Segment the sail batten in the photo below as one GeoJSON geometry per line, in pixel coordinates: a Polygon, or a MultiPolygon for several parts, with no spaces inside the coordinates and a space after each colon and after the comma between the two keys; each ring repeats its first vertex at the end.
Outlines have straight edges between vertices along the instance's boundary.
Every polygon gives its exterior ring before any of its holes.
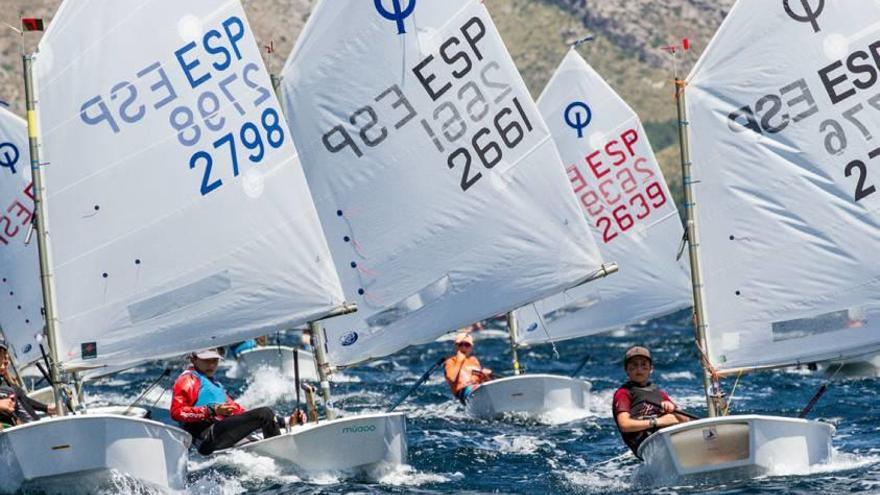
{"type": "Polygon", "coordinates": [[[668,314],[692,305],[688,268],[684,262],[676,259],[683,232],[677,210],[638,116],[626,103],[573,48],[565,57],[538,100],[538,105],[550,129],[567,169],[572,188],[579,200],[582,215],[591,226],[604,259],[620,264],[619,273],[534,303],[517,312],[519,327],[518,342],[524,344],[558,341],[591,335],[668,314]]]}
{"type": "Polygon", "coordinates": [[[742,0],[736,4],[687,80],[687,102],[698,216],[702,230],[700,242],[705,281],[710,358],[717,371],[779,367],[793,364],[859,356],[880,348],[880,267],[874,254],[880,243],[880,179],[871,164],[880,154],[880,145],[872,130],[880,127],[880,101],[873,94],[880,68],[870,54],[880,43],[880,6],[870,2],[829,2],[810,23],[788,11],[783,4],[742,0]],[[858,75],[866,71],[874,76],[866,80],[858,75]]]}
{"type": "Polygon", "coordinates": [[[558,292],[597,269],[603,261],[580,213],[547,129],[483,4],[476,0],[406,3],[394,22],[393,2],[350,1],[322,1],[315,9],[282,73],[286,109],[347,298],[358,303],[358,313],[324,321],[330,361],[340,367],[391,354],[409,345],[431,341],[446,332],[558,292]]]}
{"type": "Polygon", "coordinates": [[[343,303],[343,293],[293,144],[242,6],[237,2],[177,2],[172,10],[155,1],[141,3],[136,17],[130,6],[94,1],[77,2],[80,8],[62,8],[40,43],[36,66],[43,147],[60,338],[59,353],[67,370],[122,365],[230,343],[300,325],[327,315],[343,303]]]}

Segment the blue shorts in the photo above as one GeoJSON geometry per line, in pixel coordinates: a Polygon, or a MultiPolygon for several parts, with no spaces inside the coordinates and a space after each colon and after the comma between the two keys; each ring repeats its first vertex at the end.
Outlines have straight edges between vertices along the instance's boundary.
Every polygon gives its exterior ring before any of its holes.
{"type": "Polygon", "coordinates": [[[457,397],[462,404],[465,404],[469,397],[474,393],[474,389],[471,385],[464,387],[464,389],[460,391],[457,397]]]}

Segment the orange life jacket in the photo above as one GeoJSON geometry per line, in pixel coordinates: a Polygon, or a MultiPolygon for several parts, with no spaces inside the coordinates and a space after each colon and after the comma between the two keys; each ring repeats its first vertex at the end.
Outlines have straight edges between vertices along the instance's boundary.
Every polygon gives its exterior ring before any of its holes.
{"type": "Polygon", "coordinates": [[[459,352],[445,361],[445,378],[452,392],[456,397],[466,387],[470,385],[477,385],[486,380],[483,376],[474,372],[482,369],[480,362],[474,355],[467,356],[459,352]]]}

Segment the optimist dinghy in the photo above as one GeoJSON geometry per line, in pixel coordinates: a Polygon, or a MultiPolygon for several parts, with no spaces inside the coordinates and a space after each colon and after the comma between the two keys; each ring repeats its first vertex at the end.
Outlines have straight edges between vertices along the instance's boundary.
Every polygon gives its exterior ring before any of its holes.
{"type": "MultiPolygon", "coordinates": [[[[311,197],[257,46],[239,2],[206,2],[183,0],[170,9],[156,0],[130,4],[89,1],[64,1],[40,44],[34,71],[39,93],[39,108],[34,108],[29,57],[25,57],[29,120],[46,132],[41,138],[35,125],[29,127],[34,175],[32,193],[36,206],[39,258],[51,369],[58,410],[64,411],[61,393],[67,372],[126,365],[185,354],[191,350],[227,344],[305,324],[339,311],[344,298],[311,197]],[[41,178],[45,172],[52,187],[47,193],[41,178]]],[[[161,491],[174,492],[185,490],[188,435],[174,426],[122,415],[67,415],[0,431],[0,476],[12,489],[63,482],[67,491],[91,492],[90,484],[105,474],[120,473],[161,491]]],[[[22,331],[6,332],[21,357],[33,353],[43,331],[33,319],[22,331]]]]}
{"type": "MultiPolygon", "coordinates": [[[[592,335],[677,311],[692,304],[688,270],[685,262],[676,259],[683,232],[678,212],[640,121],[635,113],[573,48],[566,56],[538,100],[538,105],[566,166],[569,179],[584,217],[591,226],[602,256],[623,266],[620,272],[589,284],[585,284],[518,309],[508,323],[515,373],[520,369],[516,350],[527,346],[556,342],[592,335]]],[[[518,375],[482,384],[468,400],[468,411],[474,416],[487,418],[513,412],[538,417],[554,412],[588,413],[590,406],[590,383],[576,378],[558,375],[518,375]]]]}
{"type": "MultiPolygon", "coordinates": [[[[575,285],[595,273],[602,262],[549,134],[482,1],[412,2],[391,21],[391,2],[365,2],[361,0],[325,0],[317,5],[281,75],[282,99],[346,295],[358,304],[359,312],[324,321],[314,336],[322,394],[332,419],[329,384],[330,371],[391,354],[413,344],[430,342],[451,329],[479,321],[575,285]]],[[[330,420],[308,430],[321,439],[310,456],[334,463],[333,454],[358,449],[371,435],[339,435],[347,427],[330,420]],[[332,434],[318,434],[321,429],[333,429],[332,434]]],[[[396,415],[354,415],[343,419],[384,421],[390,431],[398,430],[396,415]]],[[[369,433],[380,439],[388,435],[378,427],[369,433]]]]}
{"type": "MultiPolygon", "coordinates": [[[[132,477],[147,486],[162,491],[182,491],[185,487],[187,450],[190,440],[188,435],[180,429],[144,419],[145,410],[134,408],[124,417],[122,409],[110,408],[103,410],[93,410],[89,416],[72,416],[49,418],[0,431],[0,475],[4,489],[15,491],[27,489],[59,493],[91,493],[115,476],[122,474],[132,477]]],[[[43,318],[40,311],[43,306],[40,284],[40,266],[37,247],[24,243],[34,210],[35,190],[28,161],[28,129],[24,120],[0,108],[0,142],[4,143],[7,166],[0,168],[0,195],[4,204],[10,204],[3,211],[16,212],[12,217],[2,217],[10,222],[0,245],[0,274],[7,297],[0,298],[0,322],[13,362],[26,366],[40,357],[39,345],[43,342],[43,318]]],[[[51,387],[32,394],[45,403],[55,403],[55,390],[51,387]]],[[[49,339],[49,353],[53,354],[53,340],[49,339]]]]}
{"type": "Polygon", "coordinates": [[[706,371],[704,375],[710,418],[665,429],[649,437],[638,450],[645,461],[637,476],[649,484],[684,484],[716,482],[777,472],[804,473],[830,459],[833,426],[813,421],[773,416],[723,415],[716,376],[849,357],[877,351],[880,341],[880,266],[875,258],[880,242],[880,195],[874,186],[879,179],[868,164],[880,154],[872,129],[880,128],[880,107],[875,96],[878,77],[850,88],[857,78],[842,67],[858,65],[875,75],[879,69],[869,54],[880,36],[880,6],[871,2],[831,2],[810,20],[794,14],[784,2],[738,1],[686,81],[676,80],[691,262],[697,333],[706,371]],[[862,315],[857,326],[848,322],[848,314],[862,315]]]}
{"type": "Polygon", "coordinates": [[[297,375],[295,367],[299,366],[298,375],[303,380],[318,381],[314,355],[310,352],[283,345],[268,345],[257,347],[243,351],[237,356],[237,363],[241,371],[247,375],[253,375],[258,369],[265,368],[280,372],[285,376],[291,378],[297,375]],[[295,352],[297,356],[293,357],[295,352]]]}

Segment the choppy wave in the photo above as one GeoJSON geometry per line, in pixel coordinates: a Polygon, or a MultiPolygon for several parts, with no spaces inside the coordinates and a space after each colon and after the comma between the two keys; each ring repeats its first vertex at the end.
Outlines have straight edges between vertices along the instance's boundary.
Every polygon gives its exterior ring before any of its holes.
{"type": "MultiPolygon", "coordinates": [[[[705,401],[688,313],[636,326],[623,331],[558,344],[558,360],[548,346],[534,346],[519,356],[530,372],[570,374],[587,355],[592,356],[581,374],[594,384],[589,412],[559,412],[540,418],[511,416],[503,420],[481,420],[470,417],[450,393],[439,369],[396,410],[407,414],[408,465],[383,468],[364,478],[331,472],[315,474],[299,473],[292,467],[252,453],[236,451],[209,458],[194,455],[189,464],[188,492],[192,494],[385,493],[633,493],[645,491],[630,481],[638,461],[625,451],[611,416],[612,393],[626,380],[619,361],[623,349],[636,342],[649,346],[655,354],[655,380],[682,407],[696,414],[705,411],[705,401]]],[[[876,378],[842,380],[838,377],[811,415],[837,425],[833,460],[803,473],[788,472],[783,465],[767,477],[717,487],[672,487],[660,490],[664,493],[759,493],[764,491],[809,493],[880,492],[880,437],[875,410],[876,378]]],[[[333,398],[342,416],[382,411],[409,390],[426,369],[450,351],[448,341],[408,349],[391,357],[349,369],[333,376],[333,398]]],[[[799,370],[749,374],[741,378],[734,397],[734,413],[796,415],[820,385],[829,379],[824,373],[799,370]]],[[[296,398],[291,380],[271,372],[248,379],[236,376],[233,361],[223,363],[222,382],[246,407],[269,406],[280,412],[289,411],[296,398]]],[[[90,405],[127,405],[160,375],[167,363],[151,363],[86,385],[90,405]]],[[[503,371],[511,367],[505,332],[478,345],[478,356],[484,366],[503,371]]],[[[155,416],[167,422],[171,378],[145,396],[142,405],[156,403],[155,416]]],[[[120,480],[116,492],[127,493],[139,488],[120,480]]],[[[723,379],[722,385],[729,394],[735,377],[723,379]]],[[[177,360],[170,365],[184,368],[177,360]]]]}

